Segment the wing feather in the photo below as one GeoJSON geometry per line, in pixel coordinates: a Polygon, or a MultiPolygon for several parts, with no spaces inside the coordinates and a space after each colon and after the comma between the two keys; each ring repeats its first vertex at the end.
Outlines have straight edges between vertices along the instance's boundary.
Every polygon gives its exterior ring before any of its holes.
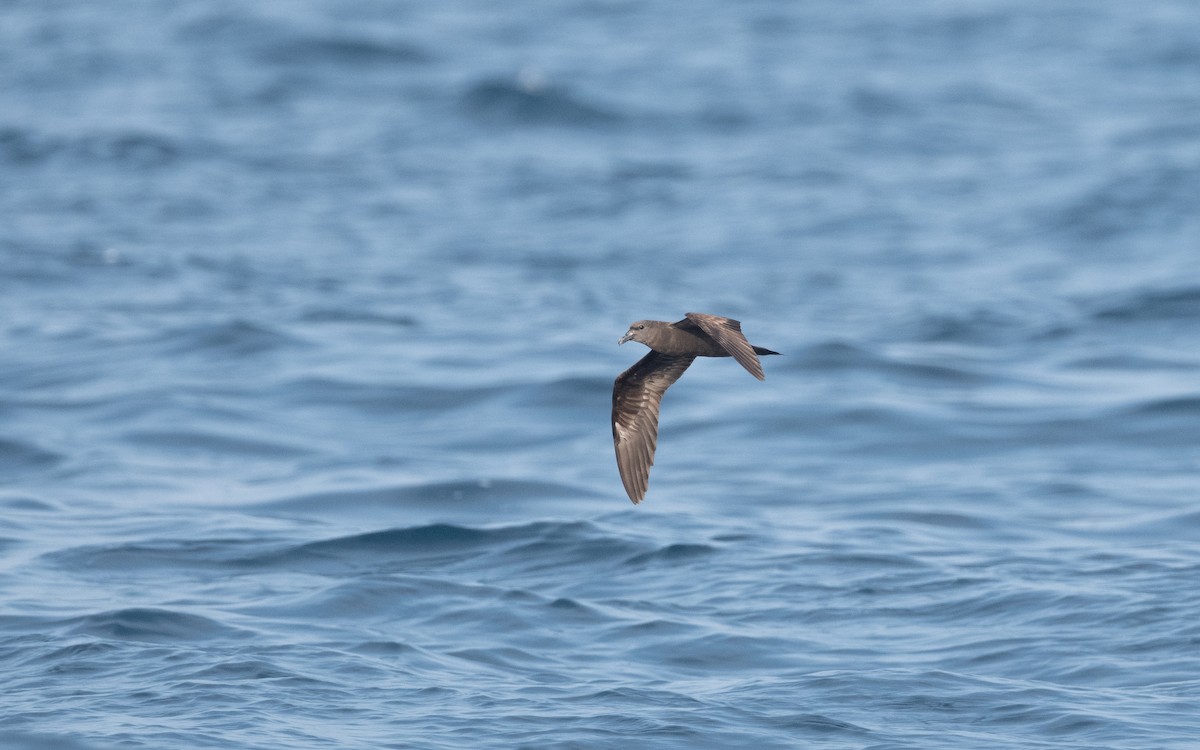
{"type": "Polygon", "coordinates": [[[765,379],[761,363],[752,346],[741,331],[740,321],[719,316],[688,312],[685,319],[691,321],[714,340],[750,373],[759,380],[765,379]]]}
{"type": "Polygon", "coordinates": [[[660,405],[663,394],[683,373],[696,357],[689,355],[669,355],[652,351],[616,378],[613,391],[612,424],[617,464],[623,484],[631,500],[636,504],[644,498],[648,485],[649,470],[654,461],[660,405]]]}

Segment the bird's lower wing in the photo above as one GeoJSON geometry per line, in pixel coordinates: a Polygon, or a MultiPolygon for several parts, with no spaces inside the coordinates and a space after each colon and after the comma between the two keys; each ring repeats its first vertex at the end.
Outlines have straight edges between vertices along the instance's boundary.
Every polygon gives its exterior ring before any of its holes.
{"type": "Polygon", "coordinates": [[[764,380],[765,376],[759,359],[752,346],[742,333],[740,322],[736,320],[718,316],[699,313],[686,313],[686,319],[692,322],[713,339],[738,362],[757,379],[764,380]]]}
{"type": "Polygon", "coordinates": [[[613,389],[612,424],[617,464],[623,484],[631,500],[636,504],[643,499],[647,490],[649,471],[654,461],[660,405],[663,394],[683,373],[694,360],[694,356],[669,355],[652,351],[616,378],[613,389]]]}

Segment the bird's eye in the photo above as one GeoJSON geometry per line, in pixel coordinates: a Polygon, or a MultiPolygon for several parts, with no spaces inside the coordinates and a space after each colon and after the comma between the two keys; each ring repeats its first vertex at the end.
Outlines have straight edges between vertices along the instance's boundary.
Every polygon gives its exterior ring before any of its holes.
{"type": "Polygon", "coordinates": [[[640,330],[644,329],[644,325],[637,325],[635,329],[640,330]]]}

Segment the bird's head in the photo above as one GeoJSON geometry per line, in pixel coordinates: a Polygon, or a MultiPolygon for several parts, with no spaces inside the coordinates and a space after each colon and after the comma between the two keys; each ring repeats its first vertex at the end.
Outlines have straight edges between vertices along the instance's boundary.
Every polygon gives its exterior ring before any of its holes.
{"type": "Polygon", "coordinates": [[[629,341],[637,341],[642,343],[646,343],[645,337],[654,321],[641,320],[631,324],[625,335],[619,339],[618,344],[623,344],[629,341]]]}

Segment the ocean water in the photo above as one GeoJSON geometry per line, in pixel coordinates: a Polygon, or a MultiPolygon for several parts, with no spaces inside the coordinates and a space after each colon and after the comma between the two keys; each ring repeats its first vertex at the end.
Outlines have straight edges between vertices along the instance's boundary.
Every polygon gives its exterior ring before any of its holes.
{"type": "Polygon", "coordinates": [[[1191,0],[684,2],[181,2],[0,1],[0,747],[10,750],[149,748],[822,748],[886,750],[1200,748],[1200,6],[1191,0]],[[616,474],[608,419],[612,379],[645,351],[615,341],[636,318],[675,320],[692,310],[740,318],[752,342],[778,350],[760,384],[729,360],[699,360],[667,395],[648,500],[631,506],[616,474]]]}

